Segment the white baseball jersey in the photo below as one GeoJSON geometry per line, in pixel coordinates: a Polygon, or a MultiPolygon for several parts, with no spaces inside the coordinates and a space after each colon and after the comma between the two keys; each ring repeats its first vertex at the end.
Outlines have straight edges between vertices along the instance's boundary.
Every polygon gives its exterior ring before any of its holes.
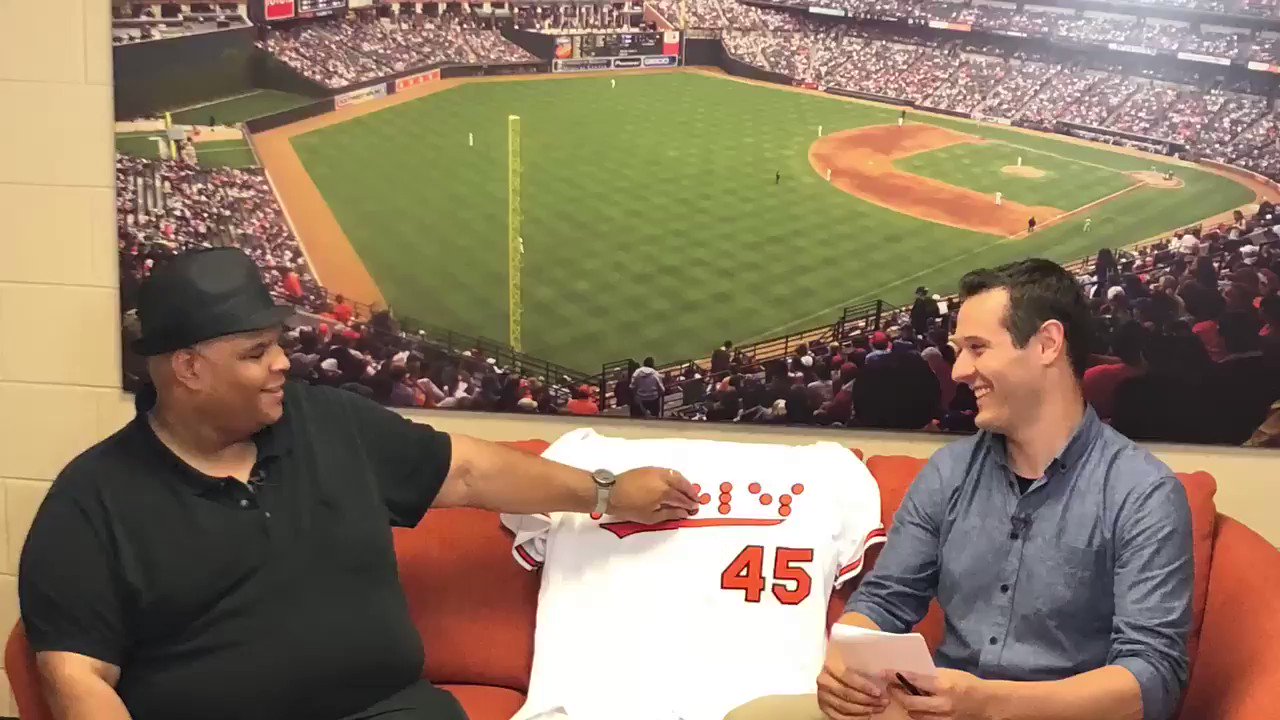
{"type": "Polygon", "coordinates": [[[528,720],[542,714],[574,720],[721,720],[732,708],[764,695],[812,693],[825,656],[827,605],[833,587],[858,574],[866,548],[884,540],[878,486],[863,464],[847,449],[831,442],[800,447],[691,440],[627,440],[603,437],[588,429],[569,432],[546,451],[545,457],[586,470],[605,469],[618,473],[647,465],[676,469],[698,487],[700,510],[689,519],[646,525],[575,513],[503,516],[503,522],[516,534],[513,555],[526,569],[542,568],[529,699],[514,720],[528,720]]]}

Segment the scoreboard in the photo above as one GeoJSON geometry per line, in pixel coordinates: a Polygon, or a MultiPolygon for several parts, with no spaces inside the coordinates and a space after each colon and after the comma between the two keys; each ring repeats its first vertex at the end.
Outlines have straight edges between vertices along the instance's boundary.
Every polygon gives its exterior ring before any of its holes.
{"type": "Polygon", "coordinates": [[[260,0],[262,7],[262,18],[268,22],[331,15],[347,9],[349,0],[260,0]]]}
{"type": "Polygon", "coordinates": [[[324,14],[335,11],[347,8],[347,0],[296,0],[297,10],[297,14],[301,17],[324,14]]]}
{"type": "Polygon", "coordinates": [[[666,68],[679,66],[682,37],[678,31],[659,32],[611,33],[598,33],[556,37],[551,70],[556,73],[649,68],[666,68]]]}
{"type": "Polygon", "coordinates": [[[663,33],[649,33],[573,35],[574,49],[573,57],[589,58],[596,57],[625,57],[663,54],[663,33]]]}

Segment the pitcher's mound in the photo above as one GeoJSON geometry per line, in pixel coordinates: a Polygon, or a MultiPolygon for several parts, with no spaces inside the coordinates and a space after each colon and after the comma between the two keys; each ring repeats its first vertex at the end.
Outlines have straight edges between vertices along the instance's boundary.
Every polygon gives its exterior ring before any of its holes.
{"type": "Polygon", "coordinates": [[[1046,174],[1045,171],[1029,166],[1018,166],[1005,166],[1000,170],[1005,174],[1017,177],[1032,178],[1041,178],[1046,174]]]}
{"type": "Polygon", "coordinates": [[[1143,171],[1136,171],[1128,174],[1146,185],[1158,188],[1174,189],[1184,187],[1183,181],[1175,176],[1171,179],[1166,179],[1165,175],[1159,172],[1143,171]]]}

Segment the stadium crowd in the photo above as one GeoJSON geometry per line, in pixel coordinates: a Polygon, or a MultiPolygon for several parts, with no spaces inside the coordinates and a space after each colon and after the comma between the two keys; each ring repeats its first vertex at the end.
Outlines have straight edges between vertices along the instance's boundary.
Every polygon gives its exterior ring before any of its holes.
{"type": "Polygon", "coordinates": [[[448,62],[475,64],[523,62],[536,59],[528,52],[503,38],[496,30],[483,28],[470,14],[448,11],[439,18],[418,14],[399,15],[394,18],[347,18],[301,24],[285,29],[270,29],[258,45],[309,79],[329,88],[339,88],[419,67],[448,62]]]}
{"type": "Polygon", "coordinates": [[[313,277],[303,254],[264,175],[257,169],[205,168],[185,160],[151,160],[116,154],[117,220],[123,311],[133,308],[136,288],[157,260],[191,249],[220,246],[240,247],[257,262],[274,294],[307,310],[326,308],[325,293],[313,277]]]}
{"type": "MultiPolygon", "coordinates": [[[[1234,164],[1280,180],[1280,129],[1264,97],[1251,93],[1250,85],[1201,80],[1194,71],[1125,73],[1122,68],[1048,62],[980,53],[984,49],[956,44],[923,44],[910,38],[858,28],[817,26],[803,32],[725,31],[724,42],[730,53],[747,63],[797,79],[869,94],[908,100],[922,106],[1052,128],[1058,121],[1146,136],[1153,140],[1106,138],[1103,132],[1090,135],[1110,142],[1164,153],[1166,141],[1186,143],[1193,152],[1213,160],[1234,164]]],[[[1087,130],[1077,129],[1072,133],[1082,137],[1087,130]]]]}

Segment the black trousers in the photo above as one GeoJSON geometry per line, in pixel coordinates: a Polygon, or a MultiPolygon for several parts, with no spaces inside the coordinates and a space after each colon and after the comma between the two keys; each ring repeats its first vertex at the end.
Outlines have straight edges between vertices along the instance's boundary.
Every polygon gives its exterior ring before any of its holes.
{"type": "Polygon", "coordinates": [[[465,712],[455,697],[448,692],[432,685],[427,680],[421,680],[414,684],[377,703],[368,709],[346,717],[342,720],[468,720],[465,712]]]}

